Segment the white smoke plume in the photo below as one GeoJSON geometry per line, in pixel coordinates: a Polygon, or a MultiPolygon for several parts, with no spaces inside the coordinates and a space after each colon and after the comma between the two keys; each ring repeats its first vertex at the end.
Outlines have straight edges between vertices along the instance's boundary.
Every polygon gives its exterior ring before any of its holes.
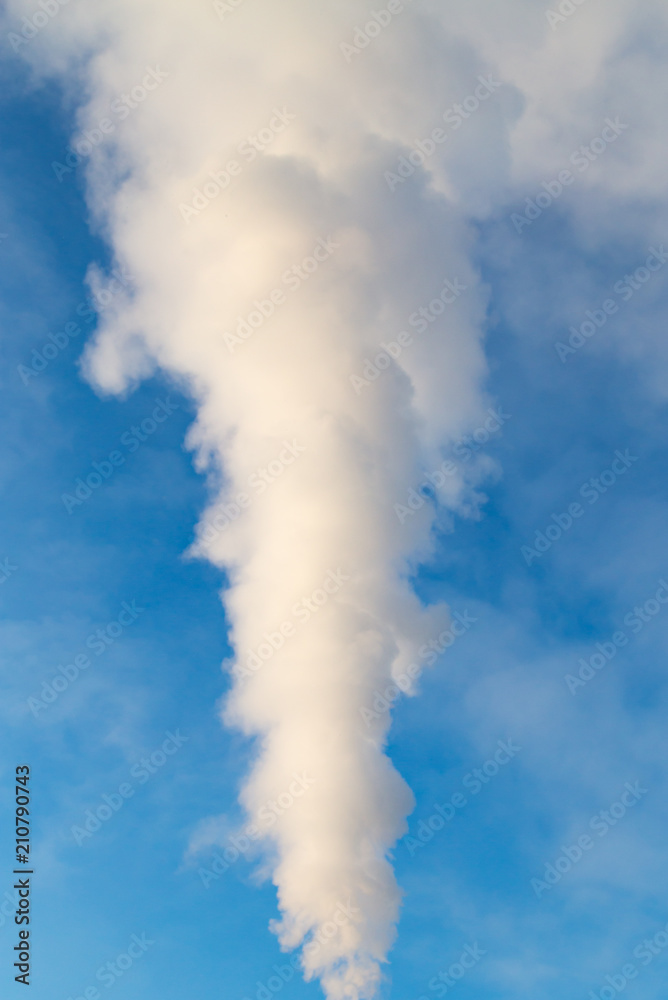
{"type": "MultiPolygon", "coordinates": [[[[394,935],[401,898],[388,857],[412,807],[412,795],[384,752],[389,715],[366,721],[362,710],[413,662],[420,644],[436,636],[448,622],[444,608],[423,608],[410,586],[415,566],[429,554],[434,505],[426,503],[399,522],[394,510],[442,459],[439,449],[485,419],[483,332],[487,297],[472,259],[474,223],[508,197],[514,182],[561,163],[547,142],[562,120],[547,94],[567,41],[523,0],[504,12],[489,4],[394,2],[375,15],[358,0],[324,3],[260,0],[99,0],[64,4],[31,34],[22,0],[9,0],[7,29],[20,32],[12,46],[40,72],[57,73],[78,110],[73,146],[85,171],[91,215],[133,287],[114,297],[85,356],[85,373],[101,392],[120,393],[159,368],[196,400],[198,416],[188,440],[215,493],[199,527],[195,549],[229,574],[223,597],[236,656],[224,718],[257,739],[257,759],[242,792],[243,806],[262,830],[262,805],[288,788],[295,774],[307,770],[313,784],[269,830],[280,914],[275,930],[286,950],[302,945],[305,976],[318,976],[331,1000],[374,996],[394,935]],[[443,117],[448,108],[477,92],[479,106],[455,127],[443,117]],[[436,153],[409,154],[439,125],[448,136],[436,153]],[[538,135],[543,159],[535,169],[527,152],[538,135]]],[[[460,471],[436,482],[440,502],[453,509],[477,503],[460,471]]],[[[621,6],[611,1],[613,13],[595,54],[601,64],[621,6]]],[[[65,184],[74,158],[63,152],[60,176],[65,184]]]]}
{"type": "MultiPolygon", "coordinates": [[[[408,581],[417,559],[429,551],[430,504],[400,523],[394,509],[421,480],[422,464],[437,468],[437,444],[479,423],[483,400],[477,391],[485,369],[479,341],[485,298],[464,252],[472,236],[447,202],[426,195],[419,182],[407,197],[393,196],[383,176],[403,150],[391,133],[402,81],[387,94],[388,68],[347,64],[337,43],[350,37],[360,9],[346,4],[315,13],[306,2],[279,5],[252,0],[221,22],[209,2],[113,2],[63,11],[61,50],[73,59],[85,55],[79,79],[90,97],[79,113],[78,141],[110,118],[115,126],[87,157],[89,204],[134,289],[110,305],[86,360],[87,374],[102,391],[121,392],[155,366],[174,376],[197,401],[199,416],[188,441],[220,486],[200,527],[197,549],[228,572],[230,586],[223,594],[236,658],[225,716],[258,741],[258,755],[241,797],[252,821],[263,830],[262,805],[288,788],[294,774],[307,770],[313,785],[269,830],[280,914],[275,929],[286,950],[304,943],[305,976],[319,976],[329,998],[372,996],[394,935],[401,897],[387,856],[413,806],[410,791],[383,751],[390,716],[367,720],[361,712],[410,664],[420,643],[438,635],[448,622],[443,608],[423,610],[408,581]],[[364,363],[406,330],[414,341],[379,376],[364,363]],[[153,70],[148,96],[120,122],[109,109],[153,70]],[[421,334],[408,324],[409,315],[436,299],[442,314],[421,334]],[[258,468],[269,468],[263,487],[250,480],[258,468]]],[[[454,504],[462,483],[450,477],[445,498],[454,504]]]]}

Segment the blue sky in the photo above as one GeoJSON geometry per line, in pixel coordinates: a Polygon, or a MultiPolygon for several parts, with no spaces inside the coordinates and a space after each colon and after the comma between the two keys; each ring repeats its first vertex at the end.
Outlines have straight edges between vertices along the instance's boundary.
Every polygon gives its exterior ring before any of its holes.
{"type": "MultiPolygon", "coordinates": [[[[473,261],[489,291],[485,337],[487,398],[509,417],[478,453],[494,461],[479,488],[485,495],[478,518],[440,517],[433,556],[416,572],[415,589],[426,604],[442,601],[476,620],[421,679],[419,696],[397,701],[387,753],[416,796],[406,835],[392,850],[404,904],[381,995],[406,1000],[442,995],[433,986],[469,946],[485,953],[446,994],[472,1000],[562,1000],[600,994],[629,962],[637,970],[627,994],[642,1000],[658,996],[668,968],[666,954],[633,951],[667,926],[665,648],[668,633],[668,604],[652,602],[668,576],[665,361],[663,343],[668,266],[623,302],[613,286],[644,263],[657,237],[648,222],[595,239],[573,191],[518,235],[505,209],[476,221],[473,261]],[[610,296],[621,305],[598,332],[563,363],[553,346],[610,296]],[[574,694],[565,681],[622,629],[628,641],[574,694]],[[521,551],[575,503],[583,511],[529,566],[521,551]],[[531,885],[585,834],[593,841],[555,884],[538,891],[531,885]],[[493,760],[501,740],[518,749],[474,794],[466,776],[493,760]],[[422,844],[418,833],[458,793],[467,800],[422,844]],[[627,783],[641,790],[612,825],[590,824],[625,796],[627,783]],[[628,457],[593,503],[581,491],[612,467],[619,452],[628,457]]],[[[32,769],[35,866],[33,997],[75,1000],[93,986],[120,999],[316,997],[321,989],[295,974],[278,989],[275,968],[290,962],[267,927],[276,912],[275,889],[257,875],[259,861],[241,858],[205,888],[202,877],[222,847],[212,846],[190,859],[187,845],[203,820],[224,816],[230,832],[245,825],[237,797],[254,744],[221,724],[216,707],[229,685],[220,663],[231,654],[220,596],[224,572],[186,554],[212,490],[183,441],[197,413],[192,397],[158,372],[121,397],[100,396],[82,376],[78,361],[97,320],[78,319],[77,308],[91,296],[84,277],[91,260],[106,268],[112,258],[86,207],[82,172],[58,181],[52,170],[75,126],[59,86],[31,84],[23,62],[9,57],[2,71],[0,186],[2,366],[2,551],[12,570],[1,585],[3,892],[10,890],[14,766],[26,762],[32,769]],[[61,496],[116,450],[124,459],[86,501],[68,512],[61,496]],[[32,712],[27,699],[42,697],[43,685],[86,649],[91,663],[52,703],[32,712]],[[69,321],[82,329],[26,386],[19,370],[69,321]],[[128,781],[133,794],[80,845],[71,829],[128,781]],[[95,974],[126,951],[134,935],[149,943],[127,971],[105,985],[95,974]],[[98,656],[86,641],[118,618],[124,603],[141,609],[98,656]],[[146,781],[136,765],[159,750],[170,733],[181,737],[146,781]],[[168,416],[140,441],[133,429],[152,416],[159,400],[168,416]]],[[[22,995],[8,968],[16,931],[6,915],[0,929],[6,996],[22,995]]],[[[620,219],[633,201],[619,196],[620,219]]]]}

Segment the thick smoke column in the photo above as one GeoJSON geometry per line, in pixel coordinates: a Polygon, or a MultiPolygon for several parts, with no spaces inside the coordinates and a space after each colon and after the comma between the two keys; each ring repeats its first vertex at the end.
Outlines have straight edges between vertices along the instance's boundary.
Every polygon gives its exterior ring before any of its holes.
{"type": "MultiPolygon", "coordinates": [[[[478,388],[485,371],[480,339],[486,299],[468,257],[472,234],[445,194],[428,187],[422,170],[392,190],[385,175],[435,123],[452,94],[450,50],[438,22],[408,5],[362,47],[348,51],[370,14],[361,4],[253,1],[215,5],[205,0],[100,0],[64,7],[24,54],[60,73],[72,95],[86,94],[73,144],[84,158],[90,211],[134,285],[109,306],[85,358],[85,373],[100,391],[119,393],[157,368],[171,376],[196,400],[199,415],[188,440],[216,493],[199,526],[195,549],[229,573],[223,596],[236,655],[225,719],[257,739],[258,755],[241,797],[251,819],[262,828],[261,806],[288,788],[295,773],[308,772],[313,784],[268,832],[281,917],[275,928],[286,950],[302,944],[306,976],[318,975],[329,998],[373,996],[393,937],[401,898],[387,857],[412,807],[411,793],[383,751],[390,716],[368,719],[362,711],[448,622],[443,608],[423,609],[409,584],[416,563],[429,552],[433,505],[428,502],[400,523],[394,510],[442,459],[437,448],[479,423],[486,404],[478,388]],[[416,71],[416,53],[439,42],[445,57],[429,81],[416,71]]],[[[454,509],[467,490],[458,474],[440,478],[440,500],[454,509]]],[[[473,85],[484,67],[468,56],[473,85]]]]}

